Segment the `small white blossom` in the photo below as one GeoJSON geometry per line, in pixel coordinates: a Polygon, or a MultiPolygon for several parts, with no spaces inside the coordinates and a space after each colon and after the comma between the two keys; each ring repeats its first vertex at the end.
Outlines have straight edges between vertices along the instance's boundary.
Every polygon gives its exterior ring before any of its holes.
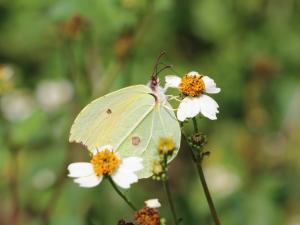
{"type": "Polygon", "coordinates": [[[0,80],[7,80],[11,79],[14,74],[14,70],[12,66],[8,65],[0,65],[0,80]]]}
{"type": "Polygon", "coordinates": [[[196,116],[200,113],[204,116],[212,120],[216,120],[217,119],[216,115],[219,111],[219,106],[215,100],[208,96],[203,93],[215,94],[218,93],[222,90],[217,87],[213,79],[207,76],[201,76],[198,72],[192,71],[186,75],[182,78],[174,75],[170,75],[165,77],[166,84],[165,89],[170,88],[178,88],[185,97],[181,102],[178,109],[177,113],[177,117],[179,121],[183,121],[188,118],[192,118],[196,116]]]}
{"type": "Polygon", "coordinates": [[[71,100],[74,94],[73,86],[72,85],[69,81],[63,80],[44,80],[39,83],[36,90],[36,96],[37,100],[45,111],[52,111],[56,110],[63,105],[71,100]]]}
{"type": "Polygon", "coordinates": [[[6,94],[0,98],[0,107],[4,117],[8,120],[12,122],[16,122],[21,121],[29,117],[32,113],[34,109],[34,101],[32,97],[28,94],[21,92],[17,91],[13,91],[6,94]]]}
{"type": "Polygon", "coordinates": [[[157,208],[161,207],[161,205],[158,199],[150,199],[146,201],[145,202],[146,206],[150,208],[157,208]]]}
{"type": "Polygon", "coordinates": [[[49,187],[54,184],[57,178],[57,177],[53,170],[49,169],[41,169],[37,173],[36,172],[32,178],[32,184],[35,188],[40,189],[45,189],[49,187]]]}
{"type": "Polygon", "coordinates": [[[131,184],[138,181],[138,177],[135,172],[143,169],[142,158],[138,157],[133,157],[121,158],[118,154],[113,151],[113,147],[110,145],[106,145],[94,150],[92,158],[90,163],[86,162],[81,162],[73,163],[68,166],[69,174],[68,176],[74,178],[74,182],[79,184],[82,187],[90,188],[96,186],[101,183],[104,176],[110,176],[115,183],[119,186],[126,189],[130,187],[131,184]]]}
{"type": "Polygon", "coordinates": [[[211,187],[211,192],[215,193],[221,197],[224,197],[229,195],[233,193],[239,188],[240,184],[240,178],[238,174],[237,174],[225,167],[220,165],[211,165],[210,167],[206,168],[205,173],[207,177],[207,181],[209,186],[211,187]]]}

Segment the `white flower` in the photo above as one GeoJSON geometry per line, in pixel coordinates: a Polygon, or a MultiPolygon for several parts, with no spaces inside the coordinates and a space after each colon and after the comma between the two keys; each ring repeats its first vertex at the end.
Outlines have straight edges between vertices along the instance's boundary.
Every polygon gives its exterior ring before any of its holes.
{"type": "Polygon", "coordinates": [[[1,65],[0,63],[0,80],[7,80],[11,79],[14,74],[14,70],[12,66],[8,65],[1,65]]]}
{"type": "Polygon", "coordinates": [[[123,188],[129,188],[131,184],[138,181],[138,177],[135,173],[143,168],[142,162],[142,158],[138,157],[129,157],[121,159],[119,155],[113,151],[113,147],[110,145],[106,145],[94,150],[92,158],[90,163],[86,162],[81,162],[73,163],[68,166],[69,173],[68,176],[74,178],[74,182],[79,184],[82,187],[90,188],[98,185],[102,180],[104,176],[110,176],[114,182],[118,185],[123,188]]]}
{"type": "Polygon", "coordinates": [[[210,97],[204,94],[205,93],[214,94],[218,93],[222,90],[217,87],[213,79],[212,79],[207,76],[203,76],[198,73],[193,71],[183,76],[183,78],[174,75],[170,75],[165,77],[166,84],[165,89],[170,87],[174,88],[178,88],[186,97],[182,100],[180,104],[177,112],[177,116],[179,121],[183,121],[188,118],[192,118],[200,113],[204,116],[212,120],[216,120],[217,119],[216,115],[219,111],[218,110],[219,107],[216,101],[210,97]]]}
{"type": "Polygon", "coordinates": [[[49,169],[41,169],[33,175],[32,180],[32,184],[35,188],[40,189],[45,189],[49,187],[54,184],[57,179],[57,177],[53,170],[49,169]]]}
{"type": "Polygon", "coordinates": [[[12,122],[18,122],[26,119],[33,113],[35,104],[34,100],[31,95],[28,94],[23,92],[17,91],[13,91],[8,93],[0,98],[0,108],[2,112],[4,117],[8,120],[12,122]]]}
{"type": "Polygon", "coordinates": [[[146,201],[145,202],[146,206],[150,208],[157,208],[161,207],[161,205],[158,199],[150,199],[146,201]]]}
{"type": "Polygon", "coordinates": [[[45,111],[54,111],[58,109],[63,105],[69,102],[72,98],[74,94],[73,86],[72,85],[69,81],[65,80],[44,80],[39,83],[36,90],[36,96],[37,100],[45,111]]]}
{"type": "Polygon", "coordinates": [[[210,188],[211,186],[211,191],[217,195],[221,197],[225,197],[235,192],[240,186],[240,176],[229,169],[221,165],[211,165],[205,169],[205,174],[207,177],[207,181],[210,188]]]}

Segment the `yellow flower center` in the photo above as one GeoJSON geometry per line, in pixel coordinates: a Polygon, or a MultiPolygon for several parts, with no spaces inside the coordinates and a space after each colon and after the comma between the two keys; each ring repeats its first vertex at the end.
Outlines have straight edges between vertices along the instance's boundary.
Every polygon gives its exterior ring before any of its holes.
{"type": "Polygon", "coordinates": [[[202,76],[198,76],[194,75],[195,76],[184,75],[181,82],[179,86],[180,91],[184,94],[190,96],[194,97],[199,96],[204,93],[205,87],[204,80],[203,82],[202,76]]]}
{"type": "Polygon", "coordinates": [[[97,176],[106,175],[112,175],[115,170],[116,170],[120,163],[120,160],[116,154],[106,149],[106,150],[99,152],[95,155],[94,154],[91,160],[91,163],[97,176]]]}
{"type": "Polygon", "coordinates": [[[160,138],[159,143],[158,149],[160,153],[166,154],[167,153],[172,153],[175,148],[175,145],[174,141],[170,138],[160,138]]]}

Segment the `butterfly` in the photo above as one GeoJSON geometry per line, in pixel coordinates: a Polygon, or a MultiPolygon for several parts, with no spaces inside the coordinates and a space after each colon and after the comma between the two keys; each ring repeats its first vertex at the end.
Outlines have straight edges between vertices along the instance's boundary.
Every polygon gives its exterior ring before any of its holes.
{"type": "Polygon", "coordinates": [[[175,146],[175,151],[170,161],[175,157],[180,146],[181,134],[180,127],[173,110],[171,106],[167,101],[163,88],[159,86],[159,80],[157,76],[157,62],[156,67],[156,71],[151,77],[151,81],[146,85],[135,85],[124,88],[108,94],[93,101],[84,108],[79,114],[72,125],[70,133],[69,141],[81,143],[87,147],[87,149],[91,151],[97,147],[109,144],[123,157],[136,156],[142,157],[144,168],[136,174],[141,178],[146,178],[152,176],[153,163],[159,159],[157,148],[160,138],[167,137],[173,139],[175,146]]]}

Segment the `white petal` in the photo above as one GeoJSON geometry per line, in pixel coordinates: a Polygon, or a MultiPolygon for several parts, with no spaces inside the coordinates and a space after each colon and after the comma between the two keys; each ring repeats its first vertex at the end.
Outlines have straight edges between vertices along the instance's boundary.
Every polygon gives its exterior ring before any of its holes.
{"type": "Polygon", "coordinates": [[[95,148],[92,150],[92,154],[95,155],[98,153],[98,149],[96,148],[95,148]]]}
{"type": "Polygon", "coordinates": [[[73,163],[68,166],[69,173],[68,176],[71,177],[83,177],[88,176],[95,173],[94,172],[93,167],[91,163],[83,162],[79,162],[77,163],[73,163]]]}
{"type": "Polygon", "coordinates": [[[150,208],[157,208],[161,207],[161,205],[158,199],[150,199],[146,201],[145,202],[146,206],[150,208]]]}
{"type": "Polygon", "coordinates": [[[205,92],[207,93],[216,94],[214,93],[218,93],[222,90],[220,88],[216,87],[216,82],[215,84],[214,80],[207,76],[205,76],[201,79],[203,79],[205,86],[205,92]]]}
{"type": "Polygon", "coordinates": [[[125,189],[129,188],[131,184],[137,182],[138,180],[138,179],[137,175],[133,173],[134,172],[128,170],[121,167],[119,167],[119,168],[112,176],[113,181],[119,186],[125,189]]]}
{"type": "Polygon", "coordinates": [[[128,157],[123,159],[121,165],[119,166],[130,171],[135,172],[140,170],[144,168],[143,164],[142,163],[143,159],[140,157],[128,157]]]}
{"type": "Polygon", "coordinates": [[[74,180],[75,183],[78,183],[80,187],[84,187],[89,188],[96,186],[102,181],[103,177],[104,176],[96,176],[96,174],[92,174],[92,175],[84,177],[81,177],[74,180]]]}
{"type": "Polygon", "coordinates": [[[169,87],[176,88],[178,88],[181,82],[181,78],[177,76],[173,75],[167,75],[166,77],[165,75],[165,80],[166,84],[165,85],[165,89],[169,87]]]}
{"type": "Polygon", "coordinates": [[[98,153],[99,152],[106,150],[109,150],[111,153],[113,150],[113,146],[111,145],[106,145],[96,148],[92,151],[94,155],[98,153]]]}
{"type": "Polygon", "coordinates": [[[220,111],[218,110],[219,106],[216,101],[212,98],[206,95],[202,95],[198,97],[198,99],[200,106],[201,113],[206,117],[212,120],[216,120],[217,119],[216,114],[220,111]]]}
{"type": "Polygon", "coordinates": [[[98,148],[98,152],[100,152],[104,150],[114,151],[113,150],[113,146],[111,145],[106,145],[102,146],[98,148]]]}
{"type": "Polygon", "coordinates": [[[177,113],[177,117],[179,121],[183,121],[187,118],[191,118],[196,116],[200,111],[200,105],[197,101],[197,98],[193,97],[185,97],[181,102],[178,109],[177,113]]]}
{"type": "Polygon", "coordinates": [[[192,71],[188,73],[188,76],[200,76],[200,74],[196,71],[192,71]]]}

